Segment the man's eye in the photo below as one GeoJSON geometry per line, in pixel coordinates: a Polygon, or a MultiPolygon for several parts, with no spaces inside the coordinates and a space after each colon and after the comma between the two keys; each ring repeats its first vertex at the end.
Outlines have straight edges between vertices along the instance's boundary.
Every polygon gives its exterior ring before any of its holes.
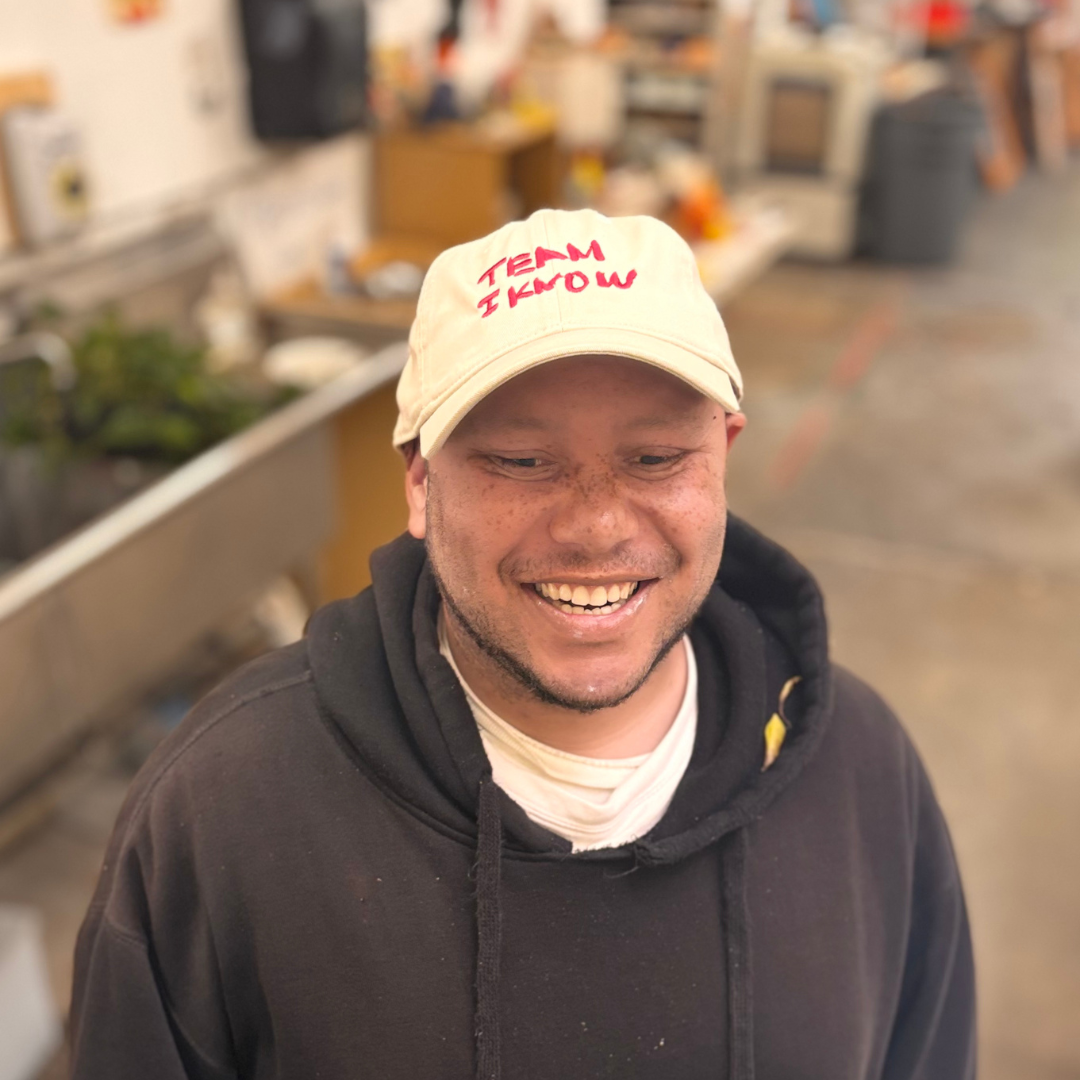
{"type": "Polygon", "coordinates": [[[680,454],[662,455],[656,454],[642,454],[635,459],[637,464],[641,466],[650,467],[654,468],[672,464],[678,460],[681,456],[680,454]]]}
{"type": "Polygon", "coordinates": [[[541,459],[534,457],[512,458],[498,457],[495,459],[502,467],[524,469],[534,469],[542,464],[541,459]]]}

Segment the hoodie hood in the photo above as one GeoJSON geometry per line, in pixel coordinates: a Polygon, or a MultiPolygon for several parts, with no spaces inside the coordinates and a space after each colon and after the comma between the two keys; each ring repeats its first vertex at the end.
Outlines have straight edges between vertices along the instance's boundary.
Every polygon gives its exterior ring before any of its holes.
{"type": "MultiPolygon", "coordinates": [[[[577,853],[574,858],[610,859],[631,854],[640,865],[667,863],[684,858],[755,819],[794,779],[818,746],[828,717],[832,691],[822,598],[812,576],[788,553],[731,515],[717,581],[689,630],[700,668],[698,735],[692,759],[665,817],[647,836],[624,848],[577,853]],[[763,772],[764,726],[776,709],[780,688],[791,675],[801,676],[797,692],[784,713],[790,725],[780,757],[763,772]]],[[[404,535],[372,555],[373,587],[355,597],[328,605],[315,614],[308,630],[308,655],[321,708],[350,756],[390,797],[440,829],[476,838],[481,786],[491,771],[474,719],[456,676],[439,652],[436,620],[440,598],[421,542],[404,535]]],[[[532,822],[510,798],[498,793],[507,849],[565,858],[572,845],[532,822]]]]}
{"type": "Polygon", "coordinates": [[[794,779],[817,749],[832,705],[822,597],[809,574],[784,551],[731,516],[718,578],[689,629],[699,671],[698,722],[693,755],[666,813],[650,833],[625,847],[571,853],[572,844],[537,825],[494,783],[480,735],[457,677],[439,651],[437,636],[438,592],[421,542],[404,536],[376,552],[372,559],[373,589],[319,611],[308,630],[308,654],[319,704],[347,751],[390,797],[437,828],[465,835],[476,850],[475,1076],[480,1080],[502,1080],[501,977],[504,856],[628,860],[634,870],[673,864],[713,845],[717,848],[721,881],[721,920],[727,955],[729,1080],[753,1080],[753,981],[746,873],[748,846],[745,829],[794,779]],[[765,725],[780,708],[781,687],[796,675],[800,689],[794,710],[783,710],[788,730],[778,759],[763,769],[765,725]]]}

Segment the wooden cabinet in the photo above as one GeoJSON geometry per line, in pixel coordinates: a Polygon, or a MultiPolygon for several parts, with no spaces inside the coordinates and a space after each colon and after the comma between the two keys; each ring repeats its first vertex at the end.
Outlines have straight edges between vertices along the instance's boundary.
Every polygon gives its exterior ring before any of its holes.
{"type": "Polygon", "coordinates": [[[455,124],[425,129],[388,132],[376,137],[374,231],[379,237],[418,238],[450,246],[484,236],[508,221],[527,216],[535,210],[558,205],[559,166],[553,130],[509,122],[503,126],[455,124]]]}
{"type": "Polygon", "coordinates": [[[397,415],[394,383],[390,383],[341,410],[333,419],[335,522],[331,537],[319,556],[319,599],[323,602],[352,595],[370,584],[369,559],[374,550],[403,533],[407,525],[407,508],[404,491],[404,460],[390,442],[397,415]]]}

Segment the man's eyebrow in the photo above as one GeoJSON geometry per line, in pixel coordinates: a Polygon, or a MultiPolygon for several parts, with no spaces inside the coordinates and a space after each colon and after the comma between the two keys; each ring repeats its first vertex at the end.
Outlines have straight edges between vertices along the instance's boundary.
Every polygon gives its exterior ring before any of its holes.
{"type": "Polygon", "coordinates": [[[498,418],[488,422],[487,426],[494,432],[499,433],[506,431],[512,432],[525,431],[549,431],[558,426],[552,422],[543,420],[537,417],[521,416],[499,416],[498,418]]]}
{"type": "MultiPolygon", "coordinates": [[[[695,410],[687,409],[663,414],[651,413],[630,418],[625,421],[624,430],[648,432],[674,428],[681,433],[700,432],[707,424],[707,420],[695,410]]],[[[560,426],[558,419],[550,420],[528,415],[506,415],[493,418],[484,424],[483,441],[497,440],[501,437],[519,434],[550,434],[558,431],[560,426]]]]}
{"type": "Polygon", "coordinates": [[[703,418],[690,409],[676,413],[660,414],[649,414],[631,418],[626,421],[626,426],[630,428],[639,428],[652,429],[666,427],[699,427],[705,422],[703,418]]]}
{"type": "MultiPolygon", "coordinates": [[[[625,420],[625,427],[652,429],[674,426],[683,427],[700,426],[705,422],[703,417],[690,410],[675,413],[661,414],[647,414],[625,420]]],[[[558,422],[527,416],[501,416],[490,422],[490,428],[495,431],[550,431],[558,428],[558,422]]]]}

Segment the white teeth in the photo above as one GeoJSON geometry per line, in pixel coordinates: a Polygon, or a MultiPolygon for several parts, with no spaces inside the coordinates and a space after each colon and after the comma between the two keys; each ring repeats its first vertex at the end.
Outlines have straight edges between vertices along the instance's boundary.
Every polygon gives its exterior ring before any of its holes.
{"type": "Polygon", "coordinates": [[[572,586],[568,584],[544,583],[534,583],[534,589],[541,595],[554,602],[555,606],[566,613],[585,614],[606,614],[617,610],[631,596],[638,590],[639,582],[590,587],[582,585],[572,586]]]}
{"type": "Polygon", "coordinates": [[[623,600],[616,603],[599,607],[586,607],[559,602],[555,605],[566,614],[581,615],[587,614],[591,615],[602,614],[612,614],[624,605],[623,600]]]}

